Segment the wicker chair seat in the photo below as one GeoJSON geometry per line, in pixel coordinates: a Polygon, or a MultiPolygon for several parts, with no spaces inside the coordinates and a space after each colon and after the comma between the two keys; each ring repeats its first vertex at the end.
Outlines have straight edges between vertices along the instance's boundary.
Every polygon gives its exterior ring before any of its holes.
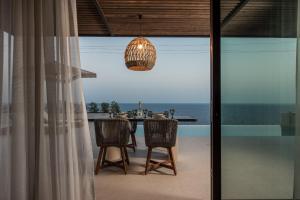
{"type": "Polygon", "coordinates": [[[145,174],[149,173],[148,172],[148,171],[155,170],[161,167],[172,169],[176,176],[177,172],[174,158],[172,150],[172,147],[174,147],[176,143],[177,131],[177,127],[178,123],[176,120],[170,119],[148,119],[144,121],[144,123],[145,143],[148,148],[147,158],[145,170],[145,174]],[[161,162],[156,161],[151,159],[152,149],[158,147],[162,147],[167,149],[168,151],[169,156],[169,160],[168,160],[161,162]]]}
{"type": "Polygon", "coordinates": [[[99,146],[126,146],[129,140],[130,130],[130,128],[129,121],[124,119],[110,119],[108,120],[95,120],[96,141],[98,147],[99,146]]]}
{"type": "Polygon", "coordinates": [[[166,119],[148,119],[150,120],[145,120],[144,125],[145,136],[145,140],[146,146],[157,147],[171,147],[175,146],[176,142],[177,132],[177,126],[178,122],[176,120],[166,119]]]}
{"type": "Polygon", "coordinates": [[[127,173],[127,166],[129,163],[129,159],[126,147],[127,143],[128,144],[131,127],[130,122],[125,119],[108,119],[106,120],[95,120],[94,122],[95,126],[96,142],[100,149],[97,162],[95,169],[95,174],[97,174],[100,169],[106,167],[110,166],[114,166],[119,167],[123,169],[125,174],[127,173]],[[106,156],[107,148],[113,146],[120,148],[121,156],[122,160],[113,162],[106,160],[106,156]]]}

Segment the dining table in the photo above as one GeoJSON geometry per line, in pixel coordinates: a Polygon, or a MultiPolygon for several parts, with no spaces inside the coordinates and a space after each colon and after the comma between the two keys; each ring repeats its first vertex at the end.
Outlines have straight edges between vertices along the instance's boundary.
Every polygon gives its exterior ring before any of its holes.
{"type": "MultiPolygon", "coordinates": [[[[119,148],[115,147],[109,147],[107,150],[106,160],[115,161],[120,160],[121,156],[119,148]]],[[[111,118],[109,113],[87,113],[88,119],[89,122],[92,123],[96,120],[106,120],[111,118]]],[[[179,121],[180,122],[196,122],[197,120],[196,118],[188,116],[174,116],[173,119],[175,119],[179,121]]],[[[175,148],[174,146],[172,150],[174,155],[175,160],[178,160],[179,145],[178,144],[179,142],[177,137],[175,148]]],[[[136,121],[141,123],[146,119],[151,119],[151,117],[135,117],[133,118],[125,118],[128,119],[130,121],[136,121]]],[[[95,131],[94,126],[90,126],[90,128],[91,134],[95,134],[95,131]]],[[[165,149],[161,148],[156,148],[161,152],[167,151],[165,149]]]]}
{"type": "MultiPolygon", "coordinates": [[[[108,119],[110,118],[109,113],[87,113],[88,119],[88,121],[93,121],[97,119],[108,119]]],[[[196,122],[197,120],[197,118],[190,116],[176,115],[172,118],[178,120],[180,122],[196,122]]],[[[149,116],[145,117],[141,117],[127,118],[128,120],[133,121],[142,122],[146,119],[151,119],[151,117],[147,117],[149,116]]]]}

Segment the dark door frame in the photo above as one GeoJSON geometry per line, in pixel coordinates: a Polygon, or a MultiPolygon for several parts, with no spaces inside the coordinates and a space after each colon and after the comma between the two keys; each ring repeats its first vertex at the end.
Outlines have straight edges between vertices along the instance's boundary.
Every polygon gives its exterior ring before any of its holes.
{"type": "Polygon", "coordinates": [[[221,47],[221,34],[220,11],[220,0],[210,0],[210,56],[211,86],[211,102],[210,106],[211,112],[211,200],[221,200],[221,64],[221,57],[220,53],[221,47]]]}

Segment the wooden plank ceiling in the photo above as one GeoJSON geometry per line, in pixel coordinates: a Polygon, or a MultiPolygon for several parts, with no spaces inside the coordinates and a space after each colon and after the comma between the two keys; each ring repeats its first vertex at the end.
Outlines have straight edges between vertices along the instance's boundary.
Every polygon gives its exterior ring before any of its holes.
{"type": "MultiPolygon", "coordinates": [[[[209,36],[209,20],[210,0],[114,0],[77,0],[78,20],[79,35],[84,36],[135,36],[139,35],[150,36],[209,36]],[[143,16],[139,20],[139,14],[143,16]]],[[[221,23],[223,23],[222,32],[223,36],[229,36],[280,37],[292,37],[296,35],[296,15],[297,0],[221,0],[221,23]]]]}
{"type": "Polygon", "coordinates": [[[264,37],[296,37],[297,25],[297,0],[231,0],[221,0],[221,17],[223,23],[226,16],[230,16],[230,12],[231,12],[241,4],[241,2],[247,2],[242,7],[236,14],[228,23],[223,26],[222,30],[222,34],[226,36],[241,36],[264,37]]]}

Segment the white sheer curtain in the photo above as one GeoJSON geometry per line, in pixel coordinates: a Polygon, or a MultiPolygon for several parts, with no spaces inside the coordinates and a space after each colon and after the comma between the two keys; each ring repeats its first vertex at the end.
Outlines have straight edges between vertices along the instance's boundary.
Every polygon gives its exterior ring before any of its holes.
{"type": "Polygon", "coordinates": [[[77,27],[76,0],[0,0],[0,146],[0,200],[94,200],[93,171],[93,163],[91,143],[80,76],[80,65],[77,27]]]}

